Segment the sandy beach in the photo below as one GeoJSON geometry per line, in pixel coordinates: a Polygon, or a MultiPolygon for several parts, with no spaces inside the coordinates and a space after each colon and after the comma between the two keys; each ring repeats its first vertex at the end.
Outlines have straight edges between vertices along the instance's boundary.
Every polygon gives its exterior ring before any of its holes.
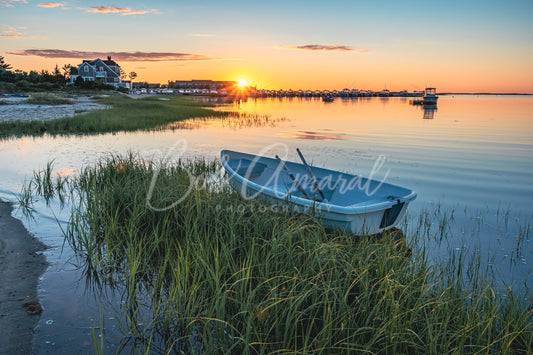
{"type": "Polygon", "coordinates": [[[75,104],[57,105],[38,105],[24,103],[28,98],[10,97],[0,97],[0,101],[5,104],[0,104],[0,121],[21,120],[25,121],[38,120],[47,120],[65,117],[71,117],[75,115],[90,111],[109,108],[109,106],[104,105],[94,102],[90,96],[80,96],[71,99],[75,104]]]}
{"type": "Polygon", "coordinates": [[[39,303],[37,292],[39,278],[47,268],[46,257],[38,252],[43,250],[47,247],[27,232],[21,221],[16,219],[11,216],[12,205],[0,201],[0,343],[0,354],[31,354],[34,334],[33,329],[37,324],[42,309],[39,303]]]}

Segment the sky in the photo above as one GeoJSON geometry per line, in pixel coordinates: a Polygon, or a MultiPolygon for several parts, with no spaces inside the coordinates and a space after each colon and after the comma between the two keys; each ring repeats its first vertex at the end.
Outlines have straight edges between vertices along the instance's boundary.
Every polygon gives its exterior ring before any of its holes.
{"type": "Polygon", "coordinates": [[[438,92],[456,92],[533,93],[533,0],[375,1],[316,1],[282,0],[257,1],[217,0],[173,1],[69,0],[54,2],[27,0],[0,0],[0,54],[13,68],[25,71],[47,69],[67,64],[78,65],[82,60],[111,57],[127,72],[136,72],[139,76],[134,80],[165,84],[169,81],[200,79],[223,80],[243,80],[259,89],[318,89],[421,90],[428,86],[435,86],[438,92]]]}

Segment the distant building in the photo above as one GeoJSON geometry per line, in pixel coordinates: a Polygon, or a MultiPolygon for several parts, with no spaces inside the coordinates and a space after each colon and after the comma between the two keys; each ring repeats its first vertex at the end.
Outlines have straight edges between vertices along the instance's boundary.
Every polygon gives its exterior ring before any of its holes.
{"type": "Polygon", "coordinates": [[[133,90],[142,88],[153,89],[157,89],[161,88],[161,84],[159,83],[138,82],[137,82],[132,82],[131,85],[131,89],[133,90]]]}
{"type": "Polygon", "coordinates": [[[120,66],[108,56],[106,61],[99,58],[92,60],[83,60],[83,62],[76,67],[71,68],[70,77],[71,83],[74,83],[79,76],[85,81],[99,81],[105,84],[117,87],[129,87],[129,82],[122,82],[120,78],[120,66]]]}
{"type": "Polygon", "coordinates": [[[205,89],[216,90],[229,88],[238,85],[238,81],[224,81],[202,80],[191,80],[189,81],[179,81],[169,82],[169,86],[174,88],[183,89],[205,89]]]}

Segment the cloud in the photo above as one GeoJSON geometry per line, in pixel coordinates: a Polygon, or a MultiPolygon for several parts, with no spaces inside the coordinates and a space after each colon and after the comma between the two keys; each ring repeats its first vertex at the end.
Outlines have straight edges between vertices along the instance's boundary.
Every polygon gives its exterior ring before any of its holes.
{"type": "Polygon", "coordinates": [[[199,34],[191,34],[188,36],[195,37],[212,37],[215,35],[211,34],[203,34],[197,33],[199,34]]]}
{"type": "Polygon", "coordinates": [[[92,13],[105,13],[118,14],[122,16],[135,15],[140,15],[150,13],[157,13],[156,9],[145,10],[141,10],[127,7],[126,8],[116,7],[98,6],[94,6],[84,10],[87,12],[92,13]]]}
{"type": "Polygon", "coordinates": [[[360,53],[367,53],[371,51],[367,49],[355,49],[349,46],[345,45],[334,45],[314,44],[309,45],[295,46],[278,46],[278,48],[289,49],[303,50],[310,51],[350,51],[360,53]]]}
{"type": "Polygon", "coordinates": [[[0,37],[5,37],[15,39],[29,39],[36,38],[33,36],[27,36],[19,34],[8,34],[1,32],[0,33],[0,37]]]}
{"type": "Polygon", "coordinates": [[[28,3],[27,0],[1,0],[0,3],[2,6],[7,7],[14,7],[13,3],[18,3],[16,2],[24,3],[28,3]]]}
{"type": "Polygon", "coordinates": [[[82,59],[107,58],[107,56],[111,56],[114,60],[130,62],[157,62],[170,61],[174,62],[187,61],[202,61],[225,60],[218,58],[211,58],[203,55],[186,53],[162,52],[144,52],[140,51],[132,52],[102,52],[80,51],[71,50],[49,49],[27,49],[8,53],[13,55],[28,56],[37,56],[45,58],[59,58],[82,59]]]}
{"type": "Polygon", "coordinates": [[[66,6],[62,3],[39,3],[38,5],[39,7],[48,8],[54,8],[59,7],[63,8],[66,6]]]}
{"type": "Polygon", "coordinates": [[[0,31],[0,37],[2,37],[14,39],[30,39],[35,37],[33,36],[29,36],[24,32],[19,31],[27,28],[25,27],[17,27],[17,28],[5,25],[3,25],[1,30],[0,31]]]}

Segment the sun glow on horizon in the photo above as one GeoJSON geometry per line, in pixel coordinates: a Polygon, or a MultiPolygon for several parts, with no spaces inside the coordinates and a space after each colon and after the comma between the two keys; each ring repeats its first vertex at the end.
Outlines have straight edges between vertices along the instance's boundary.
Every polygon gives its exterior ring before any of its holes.
{"type": "Polygon", "coordinates": [[[242,79],[239,79],[238,82],[238,86],[241,87],[246,87],[247,85],[247,84],[246,80],[242,79]]]}

